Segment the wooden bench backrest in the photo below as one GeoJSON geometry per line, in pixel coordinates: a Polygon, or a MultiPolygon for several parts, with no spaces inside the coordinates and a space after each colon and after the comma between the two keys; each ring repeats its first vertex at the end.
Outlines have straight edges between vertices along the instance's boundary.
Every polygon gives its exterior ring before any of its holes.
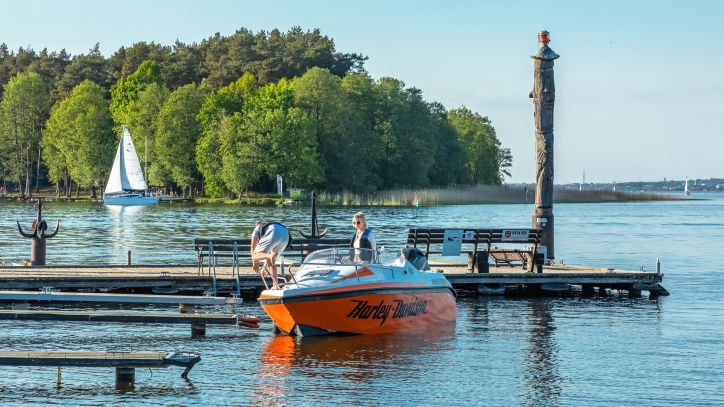
{"type": "MultiPolygon", "coordinates": [[[[251,239],[220,239],[194,238],[194,246],[199,262],[210,255],[212,249],[214,257],[233,257],[234,247],[236,243],[237,253],[237,258],[242,259],[250,259],[251,239]]],[[[302,261],[307,254],[315,251],[329,248],[340,247],[347,247],[350,241],[346,239],[327,239],[329,238],[318,239],[294,238],[291,246],[284,251],[284,257],[298,258],[302,261]]]]}
{"type": "Polygon", "coordinates": [[[514,244],[528,244],[533,245],[536,249],[540,242],[541,232],[539,229],[522,229],[518,228],[502,229],[480,228],[411,228],[408,233],[407,244],[415,247],[424,246],[424,251],[426,255],[433,253],[440,253],[442,250],[442,245],[444,241],[444,234],[446,230],[460,230],[464,231],[462,243],[475,252],[479,250],[484,246],[486,250],[490,251],[490,246],[497,243],[514,244]],[[527,231],[527,238],[514,240],[512,231],[527,231]],[[439,245],[440,250],[437,249],[439,245]]]}

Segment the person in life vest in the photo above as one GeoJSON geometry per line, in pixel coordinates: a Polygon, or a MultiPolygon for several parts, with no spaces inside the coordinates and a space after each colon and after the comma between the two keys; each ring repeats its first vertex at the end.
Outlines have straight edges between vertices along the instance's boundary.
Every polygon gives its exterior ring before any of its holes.
{"type": "Polygon", "coordinates": [[[290,242],[290,234],[287,228],[280,223],[264,221],[258,221],[252,233],[251,246],[252,267],[255,272],[259,273],[260,265],[260,261],[264,261],[266,266],[270,271],[273,282],[272,289],[280,289],[278,282],[278,276],[276,262],[278,255],[282,254],[288,246],[290,242]]]}
{"type": "Polygon", "coordinates": [[[374,253],[376,252],[376,244],[374,235],[371,229],[367,228],[365,216],[363,212],[357,212],[353,217],[352,223],[356,230],[355,234],[350,242],[350,246],[354,248],[371,249],[373,252],[361,251],[356,251],[355,256],[359,261],[366,262],[370,262],[374,253]]]}

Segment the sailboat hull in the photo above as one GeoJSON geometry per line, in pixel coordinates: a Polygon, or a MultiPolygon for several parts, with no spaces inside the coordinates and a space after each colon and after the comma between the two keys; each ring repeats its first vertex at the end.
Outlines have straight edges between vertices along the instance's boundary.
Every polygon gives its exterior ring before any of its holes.
{"type": "Polygon", "coordinates": [[[138,205],[154,205],[159,203],[158,197],[141,195],[141,194],[128,193],[126,194],[108,195],[104,195],[104,204],[107,205],[131,206],[138,205]]]}

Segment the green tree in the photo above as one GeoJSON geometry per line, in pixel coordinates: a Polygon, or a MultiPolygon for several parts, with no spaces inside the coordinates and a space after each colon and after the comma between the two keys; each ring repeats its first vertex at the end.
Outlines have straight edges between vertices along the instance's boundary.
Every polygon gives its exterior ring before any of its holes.
{"type": "Polygon", "coordinates": [[[14,76],[15,67],[14,66],[14,56],[12,52],[9,48],[6,43],[1,43],[0,46],[0,97],[2,97],[2,89],[7,82],[14,76]]]}
{"type": "Polygon", "coordinates": [[[3,98],[0,104],[0,156],[3,162],[3,178],[18,183],[21,196],[29,194],[32,183],[33,163],[38,163],[35,167],[39,168],[40,153],[39,148],[40,138],[49,109],[49,96],[46,85],[38,73],[32,72],[17,74],[4,87],[3,98]]]}
{"type": "Polygon", "coordinates": [[[303,75],[292,82],[294,93],[294,104],[305,114],[311,125],[312,136],[316,141],[318,155],[325,172],[325,184],[330,190],[342,189],[350,183],[350,178],[353,174],[354,166],[358,163],[350,145],[349,135],[346,131],[346,111],[342,110],[347,103],[346,95],[341,87],[341,80],[324,69],[318,68],[312,68],[303,75]]]}
{"type": "Polygon", "coordinates": [[[376,130],[382,139],[384,156],[381,171],[385,188],[410,187],[423,187],[430,184],[428,174],[433,161],[435,150],[432,133],[431,116],[428,105],[424,101],[420,90],[415,88],[406,88],[403,82],[393,78],[381,78],[375,87],[377,101],[376,122],[376,130]]]}
{"type": "Polygon", "coordinates": [[[201,70],[203,61],[203,54],[200,48],[195,45],[187,45],[177,40],[173,47],[173,52],[168,56],[166,61],[162,66],[162,71],[168,87],[173,90],[188,83],[200,83],[203,79],[201,70]]]}
{"type": "MultiPolygon", "coordinates": [[[[224,118],[242,112],[245,104],[257,91],[258,85],[253,75],[247,73],[236,81],[209,94],[206,98],[197,118],[201,127],[202,135],[198,142],[196,149],[196,161],[200,172],[204,180],[204,192],[211,196],[223,196],[228,191],[222,178],[222,154],[220,149],[222,128],[221,123],[224,118]]],[[[233,123],[228,123],[224,131],[228,132],[233,123]]]]}
{"type": "Polygon", "coordinates": [[[254,114],[245,117],[238,113],[231,116],[223,117],[219,127],[219,148],[221,159],[219,163],[218,179],[212,182],[221,181],[226,189],[235,193],[241,198],[242,193],[248,190],[264,173],[264,154],[265,154],[261,131],[256,131],[252,126],[254,114]]]}
{"type": "Polygon", "coordinates": [[[369,75],[362,73],[348,74],[342,79],[341,86],[346,95],[346,104],[342,107],[344,122],[344,131],[348,139],[348,154],[347,161],[352,163],[352,173],[347,181],[344,189],[365,193],[377,190],[382,187],[382,178],[380,174],[380,168],[383,157],[384,146],[379,132],[375,131],[376,127],[376,103],[374,84],[369,75]]]}
{"type": "Polygon", "coordinates": [[[96,195],[96,187],[102,186],[108,177],[118,139],[113,133],[111,116],[101,87],[87,79],[74,88],[68,98],[57,103],[52,112],[43,135],[44,154],[49,165],[51,177],[58,185],[66,169],[73,181],[83,188],[91,188],[94,196],[96,195]]]}
{"type": "Polygon", "coordinates": [[[291,184],[312,185],[321,181],[323,174],[317,153],[317,145],[313,130],[313,125],[304,112],[294,106],[294,98],[292,87],[288,81],[281,79],[278,83],[266,85],[250,100],[243,114],[236,113],[233,117],[224,119],[221,136],[222,174],[225,185],[239,196],[262,177],[270,178],[277,174],[282,174],[291,184]]]}
{"type": "Polygon", "coordinates": [[[164,85],[163,79],[161,75],[160,65],[156,61],[146,60],[136,70],[133,74],[120,78],[116,84],[111,87],[111,97],[110,110],[115,123],[115,130],[119,133],[123,126],[127,126],[130,122],[133,111],[137,109],[134,105],[138,102],[138,94],[151,84],[164,85]]]}
{"type": "Polygon", "coordinates": [[[152,83],[139,92],[137,101],[131,104],[128,119],[128,128],[132,136],[134,144],[141,155],[140,159],[144,169],[144,173],[151,184],[160,185],[166,184],[169,178],[157,170],[155,147],[155,139],[157,131],[158,118],[161,110],[169,96],[169,90],[164,86],[156,83],[152,83]]]}
{"type": "Polygon", "coordinates": [[[113,79],[108,71],[107,62],[100,52],[100,48],[97,42],[94,47],[90,49],[88,54],[77,55],[72,58],[69,64],[65,66],[63,73],[60,79],[53,90],[52,99],[56,101],[68,97],[73,88],[85,80],[89,80],[99,85],[103,89],[107,89],[111,84],[113,79]]]}
{"type": "Polygon", "coordinates": [[[457,185],[470,183],[470,178],[466,169],[467,155],[458,137],[457,131],[452,126],[448,120],[447,112],[442,104],[433,102],[430,106],[432,116],[433,136],[435,148],[435,153],[432,165],[428,174],[431,184],[437,186],[457,185]]]}
{"type": "Polygon", "coordinates": [[[48,53],[47,49],[43,49],[38,56],[38,60],[31,65],[31,70],[37,72],[48,86],[51,99],[51,105],[55,103],[61,95],[57,88],[65,70],[70,61],[70,56],[63,48],[59,53],[53,52],[48,53]]]}
{"type": "Polygon", "coordinates": [[[204,90],[192,83],[181,87],[172,92],[160,112],[155,143],[155,157],[163,172],[168,173],[175,184],[192,194],[191,186],[197,178],[198,172],[195,157],[196,145],[201,133],[201,127],[196,119],[205,97],[204,90]]]}
{"type": "MultiPolygon", "coordinates": [[[[495,131],[488,118],[472,111],[466,107],[463,107],[449,111],[448,116],[449,123],[456,129],[459,138],[466,152],[466,164],[472,184],[493,184],[498,185],[502,183],[500,163],[507,163],[500,158],[505,158],[505,151],[501,150],[500,143],[496,136],[495,131]]],[[[508,150],[507,158],[511,157],[508,150]]],[[[506,162],[510,164],[510,159],[506,162]]]]}

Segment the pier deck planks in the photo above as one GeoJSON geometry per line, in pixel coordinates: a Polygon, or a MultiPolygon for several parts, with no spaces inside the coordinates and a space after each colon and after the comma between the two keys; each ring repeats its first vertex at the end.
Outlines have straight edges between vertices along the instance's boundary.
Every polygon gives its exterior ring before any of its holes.
{"type": "Polygon", "coordinates": [[[169,364],[165,358],[170,354],[166,352],[77,352],[33,351],[5,351],[0,353],[0,365],[21,366],[77,366],[100,367],[129,367],[133,368],[146,367],[165,367],[169,364]]]}
{"type": "Polygon", "coordinates": [[[147,323],[180,324],[200,324],[237,325],[237,315],[231,314],[179,314],[140,312],[101,312],[95,311],[91,312],[77,311],[17,310],[0,310],[0,320],[45,320],[68,321],[97,322],[147,323]]]}
{"type": "MultiPolygon", "coordinates": [[[[182,266],[74,266],[52,267],[0,267],[0,290],[39,290],[45,287],[67,290],[87,289],[92,290],[118,290],[164,288],[192,291],[201,291],[208,290],[213,286],[209,274],[198,275],[197,265],[182,266]]],[[[622,270],[568,265],[545,266],[543,273],[529,273],[521,267],[490,267],[490,273],[469,273],[464,263],[449,263],[441,264],[432,262],[431,266],[434,271],[442,271],[456,288],[467,285],[484,284],[578,284],[639,286],[643,289],[661,282],[663,275],[653,272],[622,270]]],[[[241,288],[246,291],[258,291],[264,288],[263,282],[250,268],[242,266],[240,276],[241,288]]],[[[232,273],[232,268],[219,266],[216,270],[218,290],[232,292],[235,288],[235,280],[232,273]]]]}

